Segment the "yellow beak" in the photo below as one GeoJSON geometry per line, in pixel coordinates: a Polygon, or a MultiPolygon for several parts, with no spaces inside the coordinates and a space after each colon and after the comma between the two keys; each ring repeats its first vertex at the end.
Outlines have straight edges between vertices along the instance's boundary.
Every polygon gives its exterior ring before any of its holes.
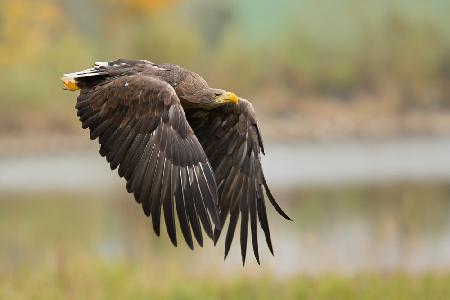
{"type": "Polygon", "coordinates": [[[230,92],[226,92],[226,99],[230,101],[229,102],[236,104],[237,104],[239,100],[238,99],[238,98],[234,93],[230,92]]]}
{"type": "Polygon", "coordinates": [[[215,99],[216,103],[232,103],[237,104],[239,100],[238,101],[238,97],[233,93],[231,92],[226,92],[224,93],[215,99]]]}

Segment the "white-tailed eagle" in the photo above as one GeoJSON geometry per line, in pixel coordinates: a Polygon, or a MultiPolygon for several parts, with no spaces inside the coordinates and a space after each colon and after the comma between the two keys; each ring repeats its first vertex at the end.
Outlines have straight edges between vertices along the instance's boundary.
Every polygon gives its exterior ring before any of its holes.
{"type": "Polygon", "coordinates": [[[89,128],[91,140],[98,139],[100,144],[100,154],[105,157],[113,170],[118,168],[118,175],[127,179],[126,190],[134,195],[136,201],[141,204],[146,215],[151,217],[155,234],[160,235],[161,208],[170,240],[177,246],[175,215],[177,215],[182,234],[189,247],[193,249],[193,235],[199,245],[203,245],[202,227],[208,236],[217,242],[226,219],[230,216],[225,241],[225,258],[229,252],[237,224],[240,216],[240,239],[242,260],[245,264],[248,230],[250,224],[253,251],[258,264],[259,258],[257,236],[257,222],[262,227],[269,250],[273,251],[266,211],[265,194],[280,216],[289,219],[276,202],[267,185],[261,165],[260,157],[264,149],[254,110],[250,102],[224,90],[209,87],[206,81],[199,75],[176,65],[120,59],[115,61],[94,64],[92,68],[75,73],[65,74],[62,79],[67,90],[81,90],[76,103],[77,114],[84,128],[89,128]]]}

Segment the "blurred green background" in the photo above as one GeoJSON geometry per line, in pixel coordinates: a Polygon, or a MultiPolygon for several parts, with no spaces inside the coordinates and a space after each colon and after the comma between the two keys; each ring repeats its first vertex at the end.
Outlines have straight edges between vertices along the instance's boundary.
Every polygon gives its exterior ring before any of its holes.
{"type": "Polygon", "coordinates": [[[445,0],[343,1],[285,0],[274,1],[202,0],[94,0],[0,0],[0,299],[145,299],[246,299],[250,298],[333,299],[450,299],[450,94],[450,2],[445,0]],[[272,210],[270,214],[276,256],[272,257],[262,243],[262,265],[258,266],[251,257],[243,269],[236,243],[227,261],[223,261],[223,241],[216,248],[210,243],[192,253],[185,245],[173,248],[164,234],[160,239],[154,237],[149,222],[124,188],[124,184],[97,154],[98,147],[80,127],[74,109],[76,93],[62,91],[61,74],[88,68],[95,61],[108,61],[116,58],[145,59],[158,63],[179,64],[204,76],[211,86],[232,91],[252,101],[256,109],[266,143],[266,173],[278,200],[296,222],[283,222],[272,210]]]}

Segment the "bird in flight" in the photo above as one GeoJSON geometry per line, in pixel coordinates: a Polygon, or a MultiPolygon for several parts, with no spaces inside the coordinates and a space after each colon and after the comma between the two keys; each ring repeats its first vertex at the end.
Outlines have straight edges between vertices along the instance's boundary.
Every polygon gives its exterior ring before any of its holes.
{"type": "Polygon", "coordinates": [[[228,227],[225,238],[225,259],[228,254],[240,216],[240,241],[242,262],[245,263],[249,222],[254,255],[259,265],[257,233],[258,221],[264,233],[267,246],[273,255],[273,250],[266,211],[265,194],[278,213],[285,218],[290,220],[277,203],[270,191],[263,172],[260,159],[265,150],[252,104],[230,92],[210,87],[200,75],[176,65],[168,64],[157,64],[144,60],[133,60],[119,59],[111,62],[96,62],[92,68],[78,72],[63,75],[64,88],[71,91],[81,90],[75,107],[83,128],[89,128],[91,141],[98,138],[100,146],[99,155],[106,157],[112,170],[118,168],[118,174],[126,179],[126,188],[142,207],[145,214],[151,217],[154,231],[159,237],[162,212],[170,240],[176,247],[177,243],[175,219],[177,215],[181,232],[188,246],[193,249],[193,236],[201,247],[203,243],[202,229],[216,243],[229,216],[228,227]]]}

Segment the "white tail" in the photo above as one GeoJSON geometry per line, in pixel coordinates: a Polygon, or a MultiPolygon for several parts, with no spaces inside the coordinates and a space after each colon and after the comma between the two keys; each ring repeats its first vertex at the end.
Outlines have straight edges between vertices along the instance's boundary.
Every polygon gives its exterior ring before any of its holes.
{"type": "Polygon", "coordinates": [[[73,81],[77,78],[85,77],[89,77],[107,74],[105,68],[109,66],[109,62],[95,62],[94,66],[91,68],[84,70],[76,72],[64,74],[62,78],[61,76],[61,80],[66,81],[73,81]]]}

